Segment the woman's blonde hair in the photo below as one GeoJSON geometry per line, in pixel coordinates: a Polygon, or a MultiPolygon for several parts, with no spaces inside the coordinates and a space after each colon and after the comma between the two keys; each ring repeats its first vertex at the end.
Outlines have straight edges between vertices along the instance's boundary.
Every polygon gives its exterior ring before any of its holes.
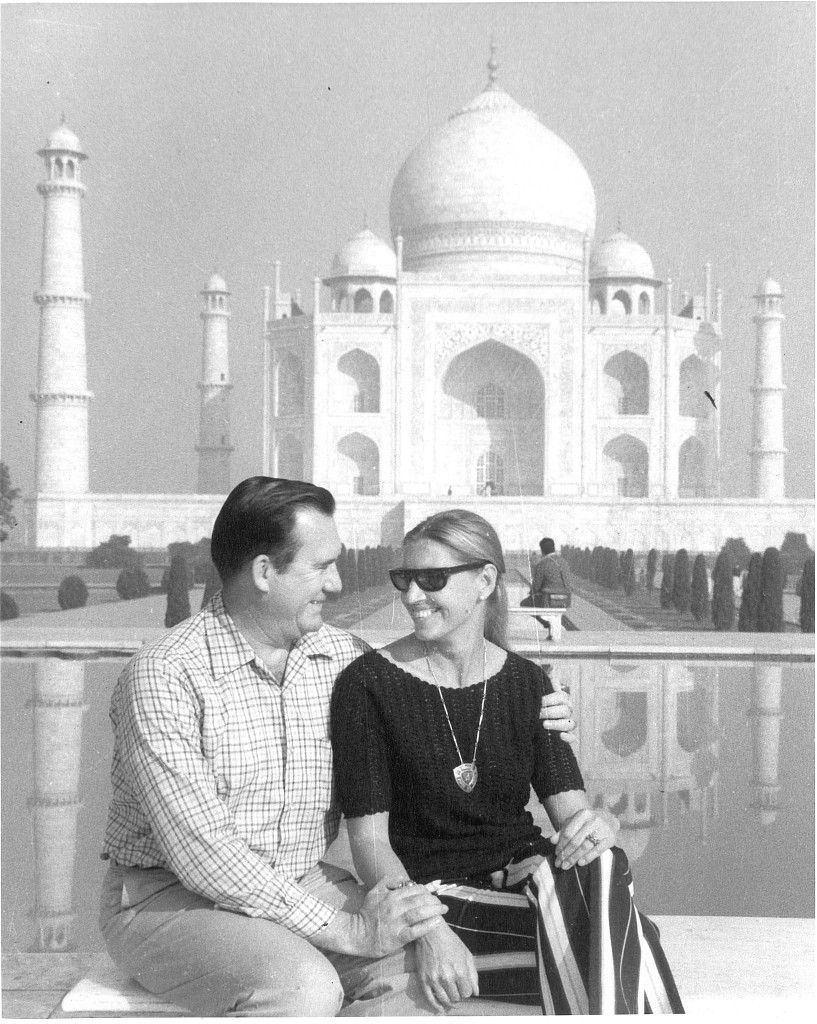
{"type": "Polygon", "coordinates": [[[486,560],[495,566],[498,574],[495,588],[488,598],[486,603],[485,638],[503,648],[508,649],[507,627],[508,623],[508,603],[504,577],[506,569],[501,543],[495,530],[485,519],[473,512],[461,509],[449,509],[430,516],[408,532],[403,541],[404,546],[420,540],[430,540],[445,546],[466,562],[486,560]]]}

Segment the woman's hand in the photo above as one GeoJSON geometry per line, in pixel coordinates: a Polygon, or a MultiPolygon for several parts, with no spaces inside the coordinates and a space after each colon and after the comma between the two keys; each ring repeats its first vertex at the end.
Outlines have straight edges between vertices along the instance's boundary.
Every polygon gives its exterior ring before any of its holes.
{"type": "Polygon", "coordinates": [[[585,807],[573,814],[558,831],[550,837],[550,841],[556,845],[556,866],[568,871],[576,865],[584,866],[596,859],[601,853],[615,845],[619,824],[617,819],[610,813],[585,807]]]}
{"type": "Polygon", "coordinates": [[[437,1013],[445,1013],[462,1000],[479,994],[478,976],[473,956],[461,940],[442,920],[439,925],[413,943],[418,976],[426,997],[437,1013]]]}
{"type": "Polygon", "coordinates": [[[570,744],[574,744],[578,741],[575,732],[576,724],[573,718],[573,709],[568,692],[561,690],[555,690],[554,692],[543,696],[539,715],[545,729],[559,731],[561,739],[570,744]]]}

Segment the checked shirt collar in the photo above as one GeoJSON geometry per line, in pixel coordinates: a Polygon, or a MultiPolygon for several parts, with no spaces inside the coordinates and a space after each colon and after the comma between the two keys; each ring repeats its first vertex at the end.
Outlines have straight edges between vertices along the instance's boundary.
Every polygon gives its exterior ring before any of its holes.
{"type": "MultiPolygon", "coordinates": [[[[267,676],[270,672],[265,668],[252,647],[242,634],[227,611],[220,590],[211,600],[206,608],[207,614],[205,628],[213,678],[219,679],[230,674],[248,663],[255,662],[267,676]]],[[[335,658],[338,653],[330,638],[329,631],[325,625],[318,630],[305,634],[291,647],[284,676],[284,686],[291,673],[291,668],[301,660],[292,656],[297,653],[306,658],[335,658]]]]}

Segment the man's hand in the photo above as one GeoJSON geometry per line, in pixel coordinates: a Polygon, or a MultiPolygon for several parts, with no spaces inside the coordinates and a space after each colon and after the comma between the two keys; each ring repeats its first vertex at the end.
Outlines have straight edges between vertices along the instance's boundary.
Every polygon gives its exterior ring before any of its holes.
{"type": "Polygon", "coordinates": [[[562,690],[556,690],[552,693],[543,696],[539,716],[545,729],[559,731],[561,739],[570,744],[574,744],[578,741],[575,733],[576,723],[573,717],[573,707],[568,693],[562,690]]]}
{"type": "Polygon", "coordinates": [[[354,914],[338,912],[328,927],[317,933],[312,940],[319,948],[368,957],[377,958],[396,952],[407,944],[422,937],[438,925],[447,909],[438,899],[419,884],[390,888],[394,883],[385,878],[369,891],[360,910],[354,914]]]}
{"type": "Polygon", "coordinates": [[[466,998],[479,995],[479,983],[474,958],[461,939],[443,922],[426,935],[415,942],[414,947],[417,973],[426,998],[437,1013],[444,1013],[466,998]]]}

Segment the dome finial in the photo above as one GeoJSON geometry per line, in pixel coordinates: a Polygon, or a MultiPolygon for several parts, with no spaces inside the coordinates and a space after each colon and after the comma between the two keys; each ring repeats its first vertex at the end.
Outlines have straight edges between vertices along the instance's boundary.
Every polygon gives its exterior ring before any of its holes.
{"type": "Polygon", "coordinates": [[[61,119],[60,124],[65,126],[66,122],[66,115],[64,109],[61,113],[61,119]]]}
{"type": "Polygon", "coordinates": [[[498,62],[496,59],[496,44],[492,36],[490,43],[490,56],[487,64],[488,70],[488,82],[487,89],[493,90],[498,88],[497,84],[498,70],[498,62]]]}
{"type": "Polygon", "coordinates": [[[620,233],[622,232],[622,220],[620,214],[619,214],[617,218],[617,232],[620,233]]]}
{"type": "Polygon", "coordinates": [[[363,230],[368,230],[368,212],[366,207],[364,207],[363,212],[363,230]]]}

